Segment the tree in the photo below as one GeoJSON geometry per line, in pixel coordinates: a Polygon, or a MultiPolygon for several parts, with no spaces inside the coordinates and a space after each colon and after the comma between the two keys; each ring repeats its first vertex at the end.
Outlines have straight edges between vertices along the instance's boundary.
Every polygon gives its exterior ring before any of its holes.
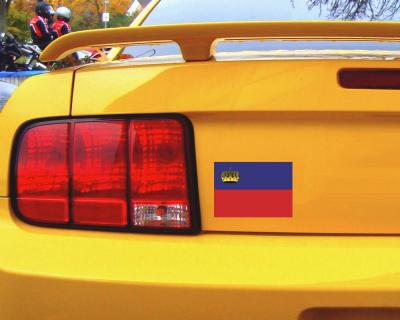
{"type": "Polygon", "coordinates": [[[6,20],[7,14],[11,4],[12,0],[0,0],[0,33],[6,31],[7,23],[6,25],[6,20]]]}
{"type": "Polygon", "coordinates": [[[400,0],[308,0],[307,5],[310,10],[315,7],[319,7],[321,13],[323,7],[326,6],[329,13],[329,19],[353,20],[366,19],[373,21],[374,20],[391,20],[400,10],[400,0]]]}
{"type": "Polygon", "coordinates": [[[16,37],[20,40],[28,40],[30,37],[30,31],[28,23],[30,19],[30,15],[28,12],[24,11],[17,10],[14,6],[11,6],[8,12],[7,21],[8,28],[6,29],[10,32],[16,37]]]}
{"type": "Polygon", "coordinates": [[[34,9],[37,3],[37,0],[12,0],[7,11],[6,23],[7,27],[5,29],[21,40],[27,40],[30,38],[29,21],[32,17],[34,13],[34,9]]]}
{"type": "MultiPolygon", "coordinates": [[[[58,1],[72,9],[73,13],[73,17],[72,26],[75,31],[87,29],[100,28],[102,27],[102,14],[104,11],[104,0],[65,0],[63,1],[58,1]]],[[[111,18],[110,22],[110,26],[116,25],[121,26],[121,23],[126,20],[130,20],[130,18],[125,15],[131,3],[131,0],[109,0],[108,10],[111,18]],[[117,20],[114,23],[113,20],[117,20]]],[[[128,23],[125,25],[129,25],[129,21],[128,23]]]]}

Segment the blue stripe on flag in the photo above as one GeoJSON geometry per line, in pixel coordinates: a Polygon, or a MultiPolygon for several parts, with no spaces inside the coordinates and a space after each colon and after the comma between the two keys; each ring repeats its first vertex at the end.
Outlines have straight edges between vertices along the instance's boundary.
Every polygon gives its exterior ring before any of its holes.
{"type": "Polygon", "coordinates": [[[292,162],[214,162],[214,188],[218,190],[288,190],[292,189],[292,162]],[[223,171],[239,171],[239,182],[235,183],[223,183],[221,179],[221,175],[223,171]]]}

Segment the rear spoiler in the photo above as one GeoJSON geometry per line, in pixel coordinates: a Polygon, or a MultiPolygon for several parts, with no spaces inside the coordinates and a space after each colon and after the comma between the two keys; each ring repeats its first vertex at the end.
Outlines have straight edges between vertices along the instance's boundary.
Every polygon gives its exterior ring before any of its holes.
{"type": "Polygon", "coordinates": [[[275,21],[273,22],[234,22],[181,24],[117,28],[111,29],[102,29],[70,33],[54,41],[42,52],[40,60],[45,62],[59,60],[76,51],[89,48],[99,48],[130,45],[136,43],[154,43],[174,41],[180,46],[184,61],[207,61],[214,55],[214,42],[218,39],[265,39],[342,40],[363,41],[367,40],[376,41],[400,41],[400,23],[394,22],[343,22],[317,21],[313,22],[305,21],[275,21]]]}

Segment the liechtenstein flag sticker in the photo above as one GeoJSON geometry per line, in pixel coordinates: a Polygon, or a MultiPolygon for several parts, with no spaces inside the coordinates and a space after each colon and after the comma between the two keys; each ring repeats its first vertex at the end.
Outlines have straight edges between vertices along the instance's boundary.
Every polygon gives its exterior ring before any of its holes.
{"type": "Polygon", "coordinates": [[[293,166],[291,162],[214,162],[214,217],[221,217],[292,217],[293,191],[292,181],[293,173],[293,166]]]}

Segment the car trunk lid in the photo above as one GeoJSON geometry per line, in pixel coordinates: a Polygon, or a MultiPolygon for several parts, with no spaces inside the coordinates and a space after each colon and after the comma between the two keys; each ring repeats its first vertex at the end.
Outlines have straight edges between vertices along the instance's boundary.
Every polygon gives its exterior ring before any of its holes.
{"type": "Polygon", "coordinates": [[[104,64],[81,69],[76,72],[72,112],[73,116],[175,113],[185,114],[192,122],[194,127],[202,225],[204,231],[252,232],[308,233],[399,233],[400,190],[399,131],[400,111],[398,103],[400,94],[398,90],[346,89],[337,84],[337,73],[344,68],[396,68],[396,61],[326,60],[254,61],[204,62],[175,64],[131,65],[127,63],[104,64]],[[227,163],[226,172],[243,171],[228,163],[243,163],[253,168],[254,163],[290,163],[291,177],[291,213],[285,216],[254,216],[250,207],[239,216],[229,215],[222,217],[215,213],[215,189],[221,175],[213,173],[216,163],[227,163]]]}

